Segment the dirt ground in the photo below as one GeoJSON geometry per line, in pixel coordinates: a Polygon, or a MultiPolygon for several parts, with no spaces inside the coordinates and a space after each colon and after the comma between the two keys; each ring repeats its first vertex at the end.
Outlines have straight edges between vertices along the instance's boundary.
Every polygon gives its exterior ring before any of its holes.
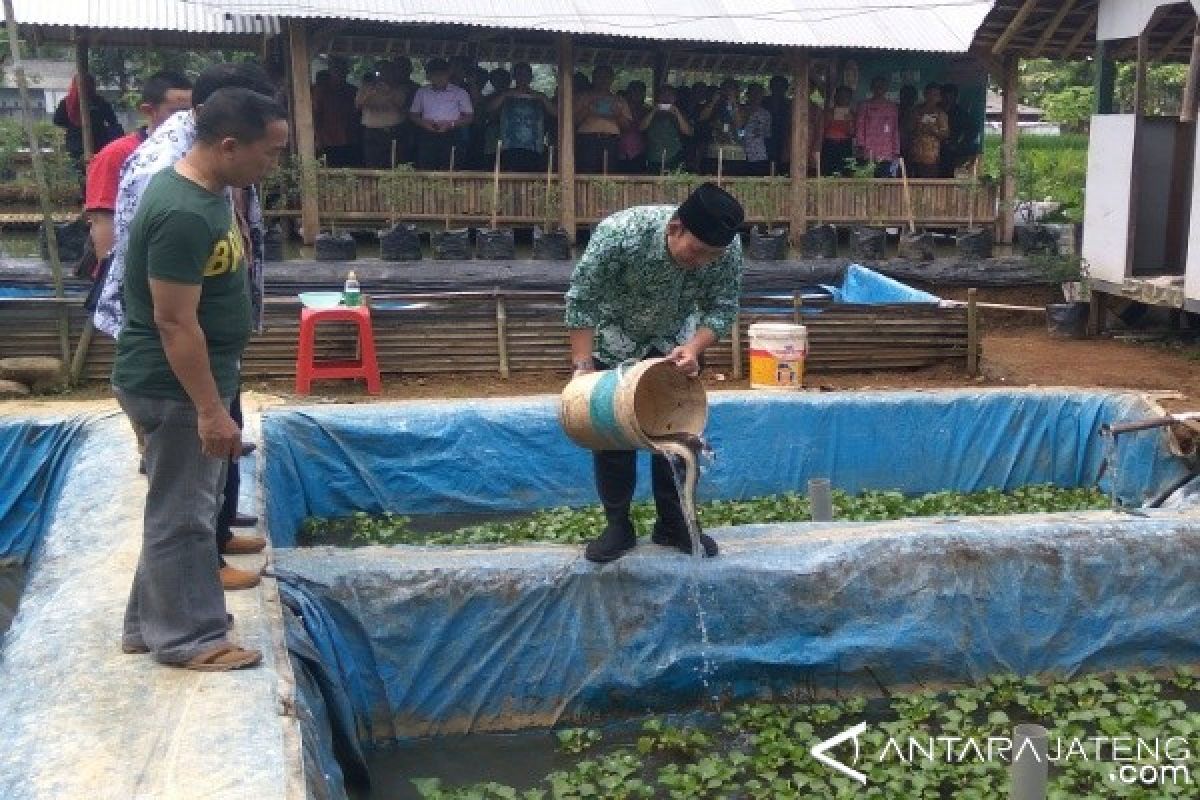
{"type": "MultiPolygon", "coordinates": [[[[937,388],[975,386],[1065,386],[1129,388],[1178,393],[1193,399],[1200,410],[1200,346],[1172,346],[1101,339],[1077,341],[1054,339],[1037,327],[1002,328],[985,333],[981,376],[971,379],[960,367],[940,366],[917,370],[849,373],[815,372],[806,376],[806,384],[815,389],[834,391],[900,388],[937,388]]],[[[386,380],[382,399],[488,397],[557,392],[566,380],[566,373],[517,373],[506,381],[486,376],[445,376],[403,377],[386,380]]],[[[358,387],[326,383],[311,400],[335,399],[339,402],[369,400],[358,387]]],[[[750,388],[747,380],[733,381],[728,376],[708,370],[703,377],[709,390],[750,388]]],[[[286,384],[250,384],[255,391],[293,399],[286,384]]]]}
{"type": "MultiPolygon", "coordinates": [[[[815,390],[910,389],[980,386],[1065,386],[1127,388],[1180,395],[1162,402],[1170,410],[1200,410],[1200,343],[1125,341],[1107,338],[1074,341],[1049,337],[1039,316],[1022,313],[985,312],[982,375],[971,379],[957,366],[941,366],[918,370],[850,373],[810,373],[804,382],[815,390]]],[[[388,377],[380,397],[367,397],[360,386],[350,382],[320,383],[311,397],[294,396],[289,383],[249,381],[245,389],[253,393],[256,407],[286,403],[373,402],[406,399],[488,397],[514,396],[559,392],[567,378],[565,373],[516,373],[506,381],[490,375],[441,375],[388,377]]],[[[106,386],[90,386],[64,394],[0,402],[0,413],[63,410],[61,404],[70,404],[74,410],[112,408],[106,386]]],[[[703,377],[709,390],[749,388],[747,380],[737,381],[710,370],[703,377]]],[[[991,302],[1039,305],[1036,297],[989,298],[991,302]]]]}

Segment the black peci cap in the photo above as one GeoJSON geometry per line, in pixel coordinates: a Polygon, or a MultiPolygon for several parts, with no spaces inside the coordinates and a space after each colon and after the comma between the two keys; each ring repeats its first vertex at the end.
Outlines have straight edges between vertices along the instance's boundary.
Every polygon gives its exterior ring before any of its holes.
{"type": "Polygon", "coordinates": [[[716,247],[726,247],[732,242],[744,220],[744,213],[740,202],[728,192],[711,182],[707,182],[697,187],[678,208],[677,215],[685,228],[704,243],[716,247]]]}

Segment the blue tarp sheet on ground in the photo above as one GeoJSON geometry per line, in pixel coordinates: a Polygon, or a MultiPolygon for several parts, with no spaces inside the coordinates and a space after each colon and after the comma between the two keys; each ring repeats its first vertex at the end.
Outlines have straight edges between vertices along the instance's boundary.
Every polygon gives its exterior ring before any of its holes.
{"type": "Polygon", "coordinates": [[[0,561],[24,563],[39,542],[46,523],[56,504],[64,475],[76,448],[85,435],[85,419],[40,418],[22,419],[13,418],[0,422],[0,507],[0,561]]]}
{"type": "Polygon", "coordinates": [[[852,264],[847,267],[840,287],[825,286],[831,293],[835,302],[850,304],[932,303],[937,304],[941,299],[930,293],[913,288],[901,282],[857,264],[852,264]]]}
{"type": "MultiPolygon", "coordinates": [[[[900,490],[908,495],[943,490],[974,491],[1047,482],[1068,488],[1095,485],[1105,453],[1098,431],[1103,423],[1158,414],[1140,394],[1062,390],[957,391],[812,394],[725,392],[710,395],[710,419],[706,434],[718,457],[701,479],[701,499],[735,499],[803,489],[810,477],[829,477],[835,487],[853,493],[868,489],[900,490]]],[[[419,514],[518,511],[595,503],[591,455],[570,442],[559,427],[556,397],[523,400],[413,403],[275,411],[264,414],[266,508],[271,536],[277,546],[291,546],[304,517],[345,515],[355,511],[419,514]]],[[[1121,438],[1117,470],[1107,472],[1102,485],[1116,472],[1118,495],[1126,505],[1140,505],[1186,472],[1181,462],[1168,454],[1162,429],[1121,438]]]]}
{"type": "MultiPolygon", "coordinates": [[[[50,287],[5,285],[0,284],[0,298],[31,298],[50,297],[54,296],[54,289],[50,287]]],[[[85,293],[85,290],[74,287],[69,287],[64,290],[66,295],[76,295],[85,293]]]]}

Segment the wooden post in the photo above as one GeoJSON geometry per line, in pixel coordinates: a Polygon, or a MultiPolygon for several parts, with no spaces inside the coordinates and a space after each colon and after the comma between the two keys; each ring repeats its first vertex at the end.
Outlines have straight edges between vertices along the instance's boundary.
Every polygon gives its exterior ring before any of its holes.
{"type": "Polygon", "coordinates": [[[1137,58],[1135,70],[1134,91],[1134,108],[1133,112],[1140,126],[1140,121],[1144,114],[1146,93],[1146,74],[1150,59],[1149,52],[1149,36],[1144,33],[1137,37],[1137,58]]]}
{"type": "Polygon", "coordinates": [[[1002,169],[997,240],[1002,243],[1012,244],[1014,232],[1014,215],[1017,189],[1018,157],[1017,149],[1019,128],[1018,99],[1019,71],[1019,57],[1011,53],[1004,57],[1002,92],[1002,169]]]}
{"type": "Polygon", "coordinates": [[[496,231],[498,224],[498,213],[500,200],[499,195],[501,155],[503,145],[501,140],[497,140],[496,150],[494,162],[492,212],[490,222],[491,230],[496,231]]]}
{"type": "Polygon", "coordinates": [[[910,186],[908,180],[906,164],[904,158],[900,157],[898,161],[902,182],[903,196],[905,208],[905,214],[907,218],[910,234],[915,235],[916,231],[912,200],[911,197],[910,186]]]}
{"type": "Polygon", "coordinates": [[[301,220],[304,244],[313,245],[319,232],[319,217],[314,124],[310,74],[310,63],[308,31],[305,20],[293,19],[288,21],[288,28],[292,83],[292,117],[295,130],[296,150],[300,163],[301,220]]]}
{"type": "Polygon", "coordinates": [[[1192,48],[1181,111],[1180,122],[1192,122],[1196,121],[1197,98],[1200,93],[1200,22],[1198,22],[1193,34],[1192,48]]]}
{"type": "Polygon", "coordinates": [[[1097,336],[1103,332],[1105,323],[1107,299],[1105,294],[1093,288],[1090,295],[1089,312],[1087,327],[1087,332],[1089,336],[1097,336]]]}
{"type": "MultiPolygon", "coordinates": [[[[28,82],[21,56],[19,33],[12,0],[2,0],[10,46],[10,55],[20,100],[25,129],[31,152],[31,158],[46,237],[56,298],[61,299],[65,296],[62,265],[59,253],[50,195],[43,164],[40,143],[37,138],[29,93],[28,82]]],[[[67,306],[61,302],[58,306],[59,316],[59,339],[61,358],[65,368],[70,357],[69,324],[67,306]]]]}
{"type": "Polygon", "coordinates": [[[840,83],[838,77],[841,66],[840,58],[836,55],[832,55],[826,61],[824,86],[822,90],[823,98],[823,109],[831,109],[833,106],[833,96],[840,83]]]}
{"type": "Polygon", "coordinates": [[[496,299],[496,309],[497,341],[500,375],[502,379],[508,379],[510,375],[509,358],[507,339],[507,317],[505,297],[497,292],[496,299]]]}
{"type": "Polygon", "coordinates": [[[733,325],[731,332],[731,371],[733,380],[741,380],[743,376],[742,347],[741,326],[741,318],[740,313],[735,314],[733,325]]]}
{"type": "Polygon", "coordinates": [[[653,103],[658,88],[665,84],[669,75],[670,65],[670,51],[664,48],[657,53],[653,67],[653,86],[650,87],[650,99],[653,103]]]}
{"type": "Polygon", "coordinates": [[[567,235],[569,243],[574,244],[576,239],[576,202],[575,181],[573,72],[574,63],[573,44],[570,34],[560,34],[558,41],[558,62],[559,127],[560,223],[567,235]]]}
{"type": "Polygon", "coordinates": [[[790,196],[789,237],[793,246],[799,246],[807,226],[807,176],[809,144],[809,54],[798,50],[793,57],[792,78],[793,84],[792,122],[790,148],[791,154],[791,189],[790,196]]]}
{"type": "Polygon", "coordinates": [[[94,323],[92,314],[88,314],[75,349],[69,368],[68,378],[71,385],[77,385],[81,380],[94,334],[94,323]]]}
{"type": "Polygon", "coordinates": [[[89,47],[86,38],[77,38],[75,51],[76,71],[76,79],[78,90],[80,109],[80,121],[82,133],[83,155],[83,160],[85,164],[89,162],[96,151],[91,120],[90,95],[87,84],[89,47]]]}
{"type": "Polygon", "coordinates": [[[966,364],[968,376],[973,377],[979,375],[979,356],[980,342],[977,303],[977,288],[969,288],[967,294],[967,311],[968,345],[966,364]]]}

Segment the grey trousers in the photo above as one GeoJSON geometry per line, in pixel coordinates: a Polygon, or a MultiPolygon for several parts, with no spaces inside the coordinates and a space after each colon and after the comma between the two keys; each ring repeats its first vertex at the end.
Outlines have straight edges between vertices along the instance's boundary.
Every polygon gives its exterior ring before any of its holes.
{"type": "Polygon", "coordinates": [[[225,600],[217,568],[218,559],[215,532],[229,460],[207,457],[201,451],[195,408],[191,402],[134,395],[114,387],[118,401],[130,420],[143,430],[148,487],[144,515],[142,548],[124,619],[123,644],[128,647],[145,647],[161,663],[183,663],[226,642],[227,628],[225,600]]]}

